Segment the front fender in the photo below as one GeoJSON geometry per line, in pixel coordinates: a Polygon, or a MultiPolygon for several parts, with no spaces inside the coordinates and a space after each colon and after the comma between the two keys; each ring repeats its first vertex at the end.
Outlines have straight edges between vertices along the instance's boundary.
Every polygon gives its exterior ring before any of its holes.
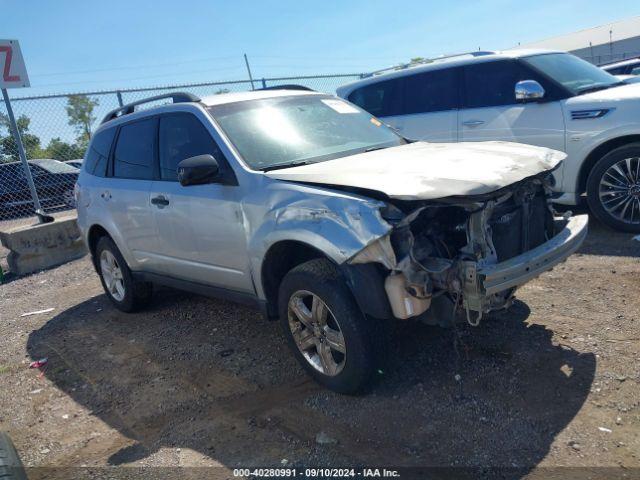
{"type": "MultiPolygon", "coordinates": [[[[572,129],[568,129],[567,134],[567,152],[568,156],[565,160],[563,166],[563,180],[558,191],[571,192],[578,192],[580,176],[586,158],[596,149],[609,141],[624,137],[639,135],[640,133],[637,122],[626,122],[618,125],[614,125],[603,123],[598,125],[589,122],[595,122],[599,119],[593,120],[577,120],[573,121],[572,129]],[[584,128],[575,128],[576,123],[584,128]]],[[[606,115],[603,120],[607,119],[606,115]]]]}
{"type": "Polygon", "coordinates": [[[333,191],[289,183],[285,188],[272,187],[270,201],[265,210],[245,205],[249,234],[247,241],[252,273],[257,293],[261,300],[265,298],[261,279],[262,263],[269,248],[280,241],[298,241],[309,245],[320,251],[339,266],[372,242],[388,233],[392,227],[380,216],[380,210],[385,204],[379,201],[333,191]],[[257,210],[262,210],[261,215],[257,215],[257,210]]]}

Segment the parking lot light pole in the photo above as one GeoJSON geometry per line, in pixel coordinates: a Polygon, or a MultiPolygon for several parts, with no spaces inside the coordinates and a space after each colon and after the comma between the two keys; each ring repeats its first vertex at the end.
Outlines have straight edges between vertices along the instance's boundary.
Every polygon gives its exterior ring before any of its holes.
{"type": "Polygon", "coordinates": [[[27,161],[26,154],[24,148],[11,105],[7,90],[8,89],[2,88],[2,93],[6,107],[12,134],[16,143],[19,155],[24,171],[34,204],[35,212],[38,217],[40,223],[47,223],[52,221],[52,217],[46,215],[42,209],[39,200],[29,165],[27,161]]]}

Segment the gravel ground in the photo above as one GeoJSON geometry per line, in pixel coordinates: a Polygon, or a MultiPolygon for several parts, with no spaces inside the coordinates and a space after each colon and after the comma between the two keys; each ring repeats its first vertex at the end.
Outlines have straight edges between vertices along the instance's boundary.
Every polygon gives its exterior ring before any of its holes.
{"type": "MultiPolygon", "coordinates": [[[[478,329],[461,325],[459,356],[453,348],[454,331],[408,323],[399,324],[390,339],[390,360],[370,394],[358,397],[334,395],[309,381],[287,350],[277,322],[266,322],[254,311],[233,304],[164,289],[157,290],[152,308],[139,314],[123,314],[111,307],[87,258],[0,285],[0,430],[9,431],[25,464],[31,467],[30,478],[97,477],[105,466],[219,467],[211,469],[147,469],[142,477],[230,478],[234,467],[311,465],[329,467],[365,465],[507,468],[499,474],[508,478],[547,478],[559,467],[594,467],[590,474],[605,478],[640,477],[640,242],[595,224],[580,253],[521,289],[511,310],[488,316],[478,329]],[[30,361],[48,357],[42,372],[28,368],[30,361]],[[21,317],[25,313],[49,308],[54,311],[21,317]]],[[[560,468],[557,478],[567,478],[570,472],[585,472],[560,468]]],[[[117,470],[124,476],[135,474],[135,468],[117,470]]]]}

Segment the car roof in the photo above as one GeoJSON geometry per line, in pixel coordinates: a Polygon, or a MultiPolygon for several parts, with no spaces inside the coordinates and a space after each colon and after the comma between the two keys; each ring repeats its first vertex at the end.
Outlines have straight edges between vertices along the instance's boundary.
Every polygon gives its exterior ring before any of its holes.
{"type": "Polygon", "coordinates": [[[385,80],[407,76],[423,72],[432,71],[477,63],[481,63],[505,59],[509,59],[522,58],[537,55],[557,53],[567,53],[558,50],[538,49],[513,49],[504,51],[472,52],[456,55],[446,56],[429,59],[429,63],[419,63],[394,67],[376,72],[365,78],[338,87],[337,91],[338,95],[342,97],[347,95],[352,92],[355,88],[369,84],[373,84],[385,80]]]}
{"type": "MultiPolygon", "coordinates": [[[[56,162],[65,163],[55,159],[30,159],[29,158],[28,163],[32,164],[36,164],[44,162],[52,162],[50,161],[56,162]]],[[[0,163],[0,166],[19,165],[23,164],[22,163],[21,161],[15,161],[11,162],[6,162],[0,163]]]]}
{"type": "Polygon", "coordinates": [[[93,134],[95,134],[106,129],[114,128],[121,124],[131,120],[139,119],[160,113],[168,113],[174,110],[183,110],[182,106],[188,105],[206,107],[252,100],[290,96],[328,95],[327,94],[310,90],[290,89],[271,89],[217,94],[208,96],[201,98],[194,97],[194,101],[182,101],[158,105],[152,107],[134,111],[102,122],[93,134]]]}
{"type": "Polygon", "coordinates": [[[303,90],[284,89],[282,90],[263,90],[227,93],[213,95],[207,96],[201,99],[201,102],[207,106],[211,106],[238,102],[250,100],[270,98],[297,95],[295,96],[314,95],[322,94],[319,92],[303,90]]]}

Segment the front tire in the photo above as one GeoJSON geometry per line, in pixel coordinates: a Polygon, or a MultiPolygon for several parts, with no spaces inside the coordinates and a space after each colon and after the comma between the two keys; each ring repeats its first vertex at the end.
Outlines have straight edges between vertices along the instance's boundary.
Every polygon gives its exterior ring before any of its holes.
{"type": "Polygon", "coordinates": [[[326,259],[315,259],[297,266],[286,275],[281,284],[279,294],[279,307],[282,326],[291,349],[303,368],[319,383],[335,392],[351,394],[361,392],[371,383],[376,369],[374,343],[373,319],[370,323],[359,309],[348,287],[336,267],[326,259]]]}
{"type": "Polygon", "coordinates": [[[104,236],[98,242],[95,254],[95,264],[104,289],[111,302],[120,310],[124,312],[134,312],[147,306],[151,299],[152,293],[152,283],[136,281],[124,258],[111,238],[104,236]]]}
{"type": "Polygon", "coordinates": [[[640,233],[640,143],[634,143],[613,150],[604,156],[596,163],[587,180],[587,200],[592,213],[601,221],[612,228],[617,230],[634,233],[640,233]]]}

